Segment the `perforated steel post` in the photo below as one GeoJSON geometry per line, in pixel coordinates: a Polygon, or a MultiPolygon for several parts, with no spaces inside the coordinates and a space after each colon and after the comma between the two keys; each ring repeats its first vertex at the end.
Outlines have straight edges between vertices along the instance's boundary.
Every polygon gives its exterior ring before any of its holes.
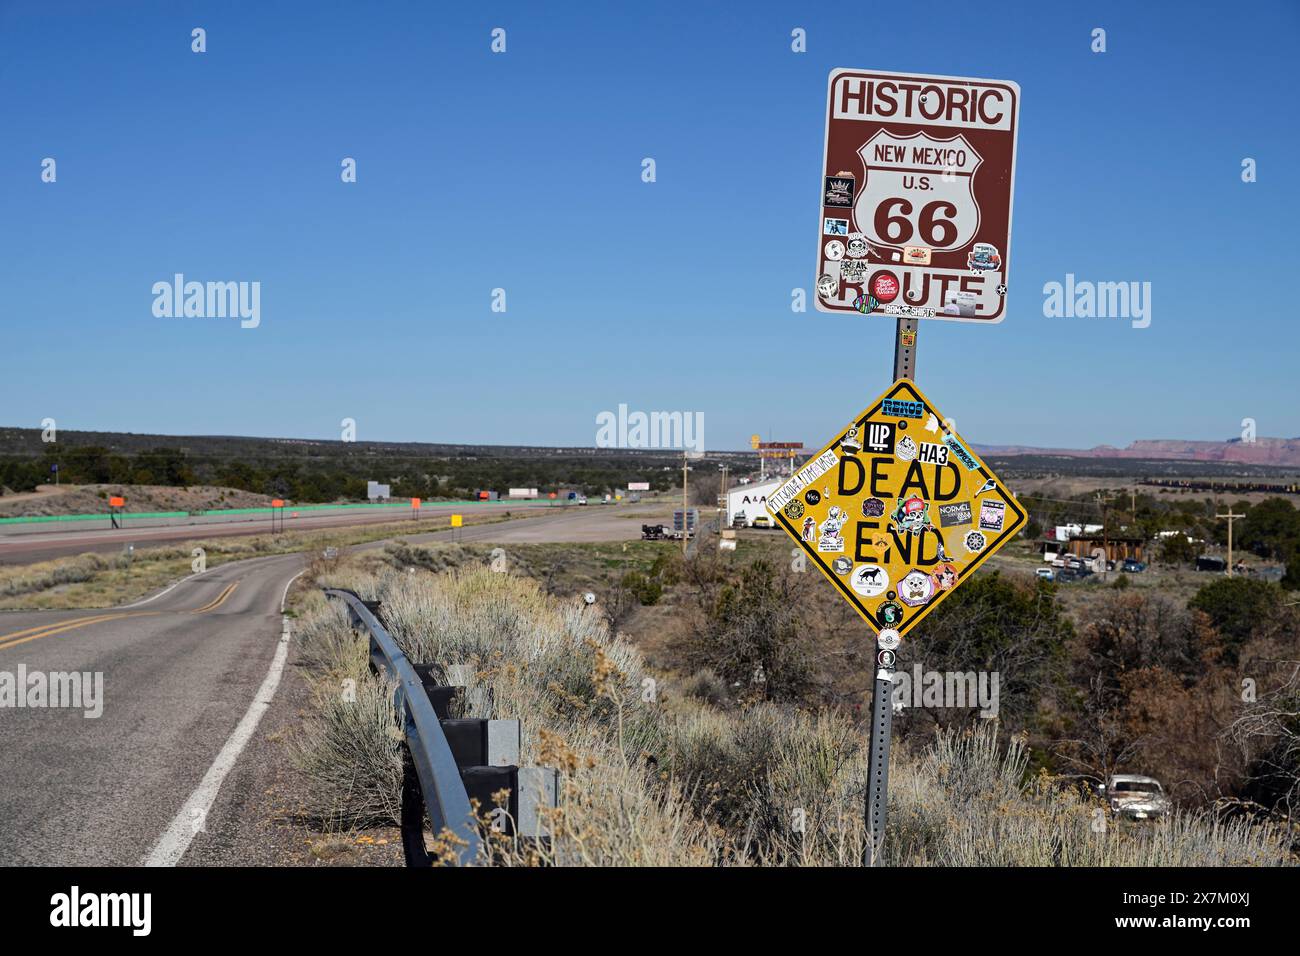
{"type": "MultiPolygon", "coordinates": [[[[882,660],[882,650],[875,640],[876,678],[874,682],[868,760],[868,778],[866,792],[866,823],[869,840],[864,853],[864,865],[872,867],[880,857],[885,832],[887,811],[888,765],[892,734],[893,653],[888,651],[888,657],[882,660]]],[[[894,379],[915,379],[918,319],[899,317],[897,321],[894,362],[894,379]]]]}
{"type": "Polygon", "coordinates": [[[889,753],[892,733],[892,668],[877,667],[873,693],[866,805],[866,818],[869,841],[864,853],[864,865],[873,866],[880,855],[886,825],[889,753]]]}

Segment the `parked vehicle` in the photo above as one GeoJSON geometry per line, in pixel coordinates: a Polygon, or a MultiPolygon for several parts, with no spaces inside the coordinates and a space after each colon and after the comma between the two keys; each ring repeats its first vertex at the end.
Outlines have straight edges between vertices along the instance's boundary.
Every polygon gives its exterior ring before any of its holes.
{"type": "Polygon", "coordinates": [[[588,505],[588,500],[585,495],[578,495],[576,498],[576,503],[579,505],[588,505]]]}
{"type": "Polygon", "coordinates": [[[1052,568],[1042,567],[1036,569],[1037,577],[1050,581],[1055,580],[1056,574],[1052,568]]]}
{"type": "Polygon", "coordinates": [[[1122,571],[1130,573],[1143,573],[1147,568],[1147,563],[1130,558],[1123,561],[1122,571]]]}
{"type": "Polygon", "coordinates": [[[672,536],[671,530],[662,524],[652,525],[642,524],[642,540],[662,540],[672,536]]]}
{"type": "Polygon", "coordinates": [[[761,513],[752,520],[751,527],[769,529],[775,526],[770,516],[761,513]]]}
{"type": "Polygon", "coordinates": [[[1124,819],[1137,820],[1151,820],[1163,818],[1170,812],[1171,805],[1159,781],[1152,777],[1139,775],[1113,775],[1108,781],[1105,790],[1112,813],[1124,819]]]}

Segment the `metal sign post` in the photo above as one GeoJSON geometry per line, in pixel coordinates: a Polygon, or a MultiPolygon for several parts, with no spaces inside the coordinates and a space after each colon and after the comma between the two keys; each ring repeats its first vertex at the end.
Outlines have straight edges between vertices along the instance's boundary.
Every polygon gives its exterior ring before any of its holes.
{"type": "Polygon", "coordinates": [[[767,511],[871,629],[875,654],[865,819],[865,865],[880,863],[885,832],[894,668],[901,640],[1029,521],[1023,507],[915,383],[919,318],[994,324],[1005,316],[1020,88],[1013,81],[836,69],[828,77],[823,163],[820,170],[814,305],[821,312],[886,316],[897,321],[892,385],[767,498],[767,511]]]}
{"type": "MultiPolygon", "coordinates": [[[[878,646],[876,676],[874,681],[868,759],[868,778],[865,809],[868,840],[864,853],[864,866],[873,866],[883,844],[886,822],[889,754],[892,736],[892,698],[894,654],[892,650],[878,646]]],[[[894,362],[894,378],[914,380],[916,363],[918,318],[900,317],[897,321],[894,362]]]]}
{"type": "Polygon", "coordinates": [[[896,359],[898,378],[864,410],[855,415],[785,483],[768,495],[765,506],[772,519],[799,545],[808,560],[866,622],[875,651],[869,778],[866,803],[869,851],[863,854],[865,863],[879,862],[886,817],[887,765],[891,730],[893,675],[900,642],[1029,522],[1027,512],[929,397],[907,376],[915,373],[917,334],[913,316],[898,322],[896,359]]]}

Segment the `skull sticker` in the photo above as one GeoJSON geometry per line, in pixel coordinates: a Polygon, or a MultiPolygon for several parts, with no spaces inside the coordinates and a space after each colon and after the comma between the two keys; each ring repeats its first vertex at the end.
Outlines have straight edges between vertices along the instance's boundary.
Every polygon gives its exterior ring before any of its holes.
{"type": "Polygon", "coordinates": [[[912,496],[905,499],[897,499],[897,507],[890,517],[895,527],[901,531],[915,535],[922,534],[931,527],[927,502],[916,496],[912,496]]]}

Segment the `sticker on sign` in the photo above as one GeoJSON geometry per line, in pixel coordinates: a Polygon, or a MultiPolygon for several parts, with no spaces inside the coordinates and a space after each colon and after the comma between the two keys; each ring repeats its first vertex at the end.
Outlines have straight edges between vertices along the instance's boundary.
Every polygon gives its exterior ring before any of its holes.
{"type": "Polygon", "coordinates": [[[957,434],[949,429],[940,436],[925,431],[926,421],[949,421],[910,380],[900,379],[768,499],[768,508],[777,523],[789,533],[845,599],[878,633],[891,628],[905,635],[994,552],[1013,538],[1029,519],[1015,498],[957,434]]]}
{"type": "Polygon", "coordinates": [[[838,69],[830,73],[817,237],[816,307],[825,312],[876,312],[892,316],[995,323],[1003,319],[1006,297],[997,290],[1007,284],[1019,96],[1019,86],[1011,81],[838,69]],[[866,257],[857,264],[828,253],[822,238],[825,220],[849,216],[849,235],[862,237],[866,257]]]}
{"type": "Polygon", "coordinates": [[[833,450],[826,449],[789,479],[777,492],[768,498],[768,507],[770,511],[780,510],[815,480],[837,465],[839,459],[833,450]]]}

